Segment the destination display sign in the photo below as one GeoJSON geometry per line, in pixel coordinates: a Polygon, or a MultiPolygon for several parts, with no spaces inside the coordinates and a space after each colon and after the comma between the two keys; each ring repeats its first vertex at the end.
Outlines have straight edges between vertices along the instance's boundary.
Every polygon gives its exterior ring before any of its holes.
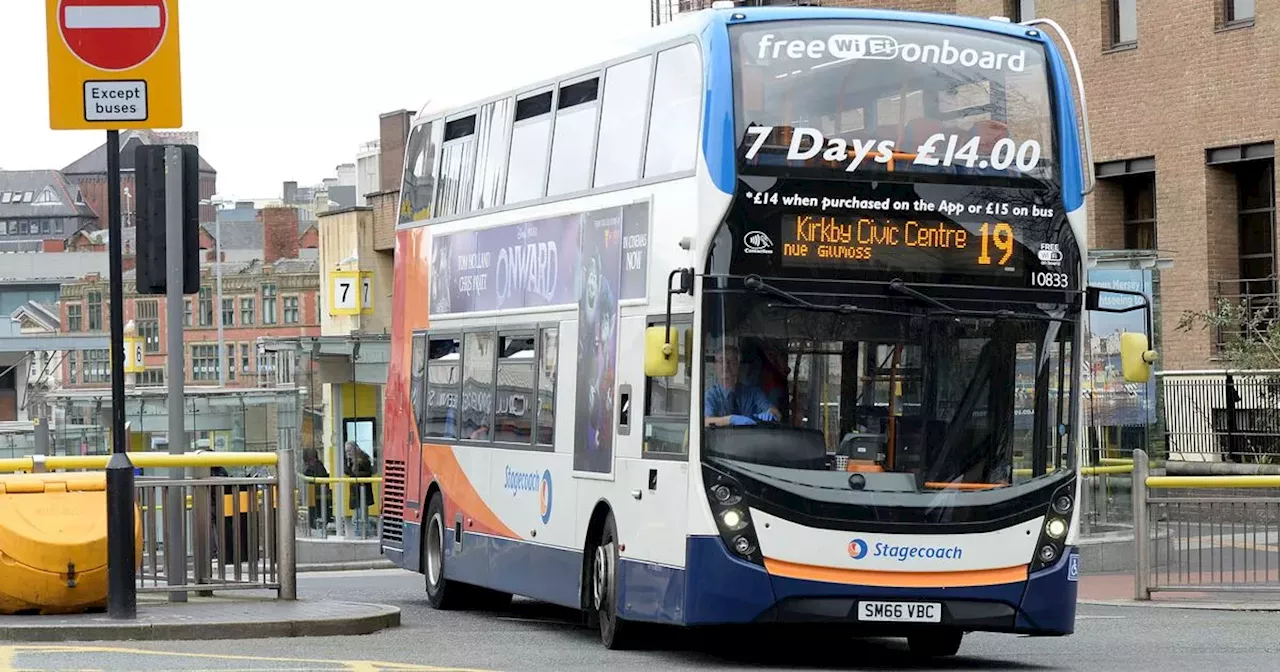
{"type": "Polygon", "coordinates": [[[915,269],[965,268],[974,272],[1017,273],[1021,259],[1011,224],[1002,221],[980,222],[977,232],[953,222],[920,218],[836,216],[788,213],[782,216],[781,235],[781,266],[880,267],[915,269]]]}
{"type": "Polygon", "coordinates": [[[842,278],[872,280],[899,277],[907,281],[971,284],[989,283],[1003,287],[1070,289],[1079,287],[1079,245],[1052,183],[1036,188],[995,187],[931,182],[841,181],[768,178],[743,175],[727,227],[734,247],[726,273],[831,280],[842,278]]]}

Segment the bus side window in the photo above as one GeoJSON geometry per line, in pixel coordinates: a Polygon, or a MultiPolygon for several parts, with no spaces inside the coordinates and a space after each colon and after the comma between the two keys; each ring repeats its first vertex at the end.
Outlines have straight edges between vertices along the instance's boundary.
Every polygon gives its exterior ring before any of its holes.
{"type": "MultiPolygon", "coordinates": [[[[644,457],[687,455],[690,423],[692,381],[688,357],[692,343],[692,319],[687,316],[672,316],[672,326],[677,335],[678,368],[675,375],[667,378],[645,378],[644,457]]],[[[649,326],[662,326],[663,319],[650,319],[649,326]]]]}
{"type": "Polygon", "coordinates": [[[541,446],[553,446],[554,436],[555,404],[557,367],[559,342],[558,337],[558,327],[549,327],[541,330],[538,354],[537,379],[538,377],[536,424],[537,424],[536,443],[541,446]]]}
{"type": "Polygon", "coordinates": [[[417,426],[419,436],[425,435],[425,409],[424,396],[425,392],[426,340],[425,334],[414,334],[412,341],[412,355],[410,389],[411,406],[417,426]]]}
{"type": "Polygon", "coordinates": [[[427,389],[424,436],[440,438],[458,438],[457,430],[462,356],[459,337],[435,337],[430,339],[428,349],[427,389]]]}

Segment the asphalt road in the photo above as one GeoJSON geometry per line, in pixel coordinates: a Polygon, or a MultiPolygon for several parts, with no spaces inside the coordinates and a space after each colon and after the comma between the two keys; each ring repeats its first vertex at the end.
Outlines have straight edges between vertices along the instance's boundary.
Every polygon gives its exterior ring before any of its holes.
{"type": "Polygon", "coordinates": [[[193,670],[511,670],[605,670],[609,672],[669,670],[818,670],[961,669],[972,670],[1129,670],[1217,672],[1274,669],[1280,649],[1280,614],[1188,610],[1152,607],[1081,607],[1076,634],[1066,638],[1040,639],[980,634],[967,637],[958,657],[925,664],[909,656],[900,640],[856,640],[829,634],[735,632],[721,638],[666,629],[657,633],[656,646],[644,651],[612,652],[601,647],[596,632],[580,626],[572,612],[521,600],[502,613],[436,612],[427,605],[421,576],[396,570],[300,574],[300,597],[393,603],[403,610],[402,627],[369,636],[294,639],[39,646],[0,646],[0,669],[193,670]]]}

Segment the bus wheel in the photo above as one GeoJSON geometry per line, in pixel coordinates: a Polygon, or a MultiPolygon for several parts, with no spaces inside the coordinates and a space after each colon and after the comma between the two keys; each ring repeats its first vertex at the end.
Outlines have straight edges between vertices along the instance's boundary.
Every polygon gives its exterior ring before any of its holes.
{"type": "Polygon", "coordinates": [[[637,624],[626,621],[619,616],[618,603],[619,584],[618,575],[619,558],[616,527],[612,513],[606,517],[599,542],[594,548],[591,572],[592,608],[598,624],[602,642],[606,648],[615,650],[631,648],[637,644],[637,624]]]}
{"type": "Polygon", "coordinates": [[[963,636],[963,630],[941,629],[939,630],[932,630],[908,636],[908,649],[914,655],[925,657],[945,657],[955,655],[959,650],[963,636]]]}
{"type": "Polygon", "coordinates": [[[465,586],[450,582],[444,577],[445,559],[445,526],[443,522],[443,505],[441,493],[437,492],[432,495],[428,508],[424,533],[422,561],[428,599],[433,608],[442,610],[455,609],[461,606],[465,586]]]}

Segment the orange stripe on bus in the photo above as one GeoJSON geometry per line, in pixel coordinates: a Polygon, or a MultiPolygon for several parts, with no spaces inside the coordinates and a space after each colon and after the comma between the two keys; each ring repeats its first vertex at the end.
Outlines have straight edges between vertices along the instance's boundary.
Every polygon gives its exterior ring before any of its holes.
{"type": "MultiPolygon", "coordinates": [[[[470,481],[456,458],[451,447],[444,445],[424,444],[422,448],[422,457],[427,470],[435,477],[447,499],[460,508],[464,516],[474,518],[475,526],[465,531],[482,532],[512,538],[520,538],[517,534],[504,524],[483,500],[470,481]]],[[[445,517],[452,519],[452,513],[448,512],[445,517]]],[[[451,525],[451,520],[447,520],[445,526],[451,525]]]]}
{"type": "Polygon", "coordinates": [[[765,568],[769,574],[790,578],[841,584],[882,587],[899,587],[942,588],[996,585],[1026,581],[1028,577],[1028,565],[994,569],[939,572],[907,572],[847,569],[800,564],[765,557],[765,568]]]}

